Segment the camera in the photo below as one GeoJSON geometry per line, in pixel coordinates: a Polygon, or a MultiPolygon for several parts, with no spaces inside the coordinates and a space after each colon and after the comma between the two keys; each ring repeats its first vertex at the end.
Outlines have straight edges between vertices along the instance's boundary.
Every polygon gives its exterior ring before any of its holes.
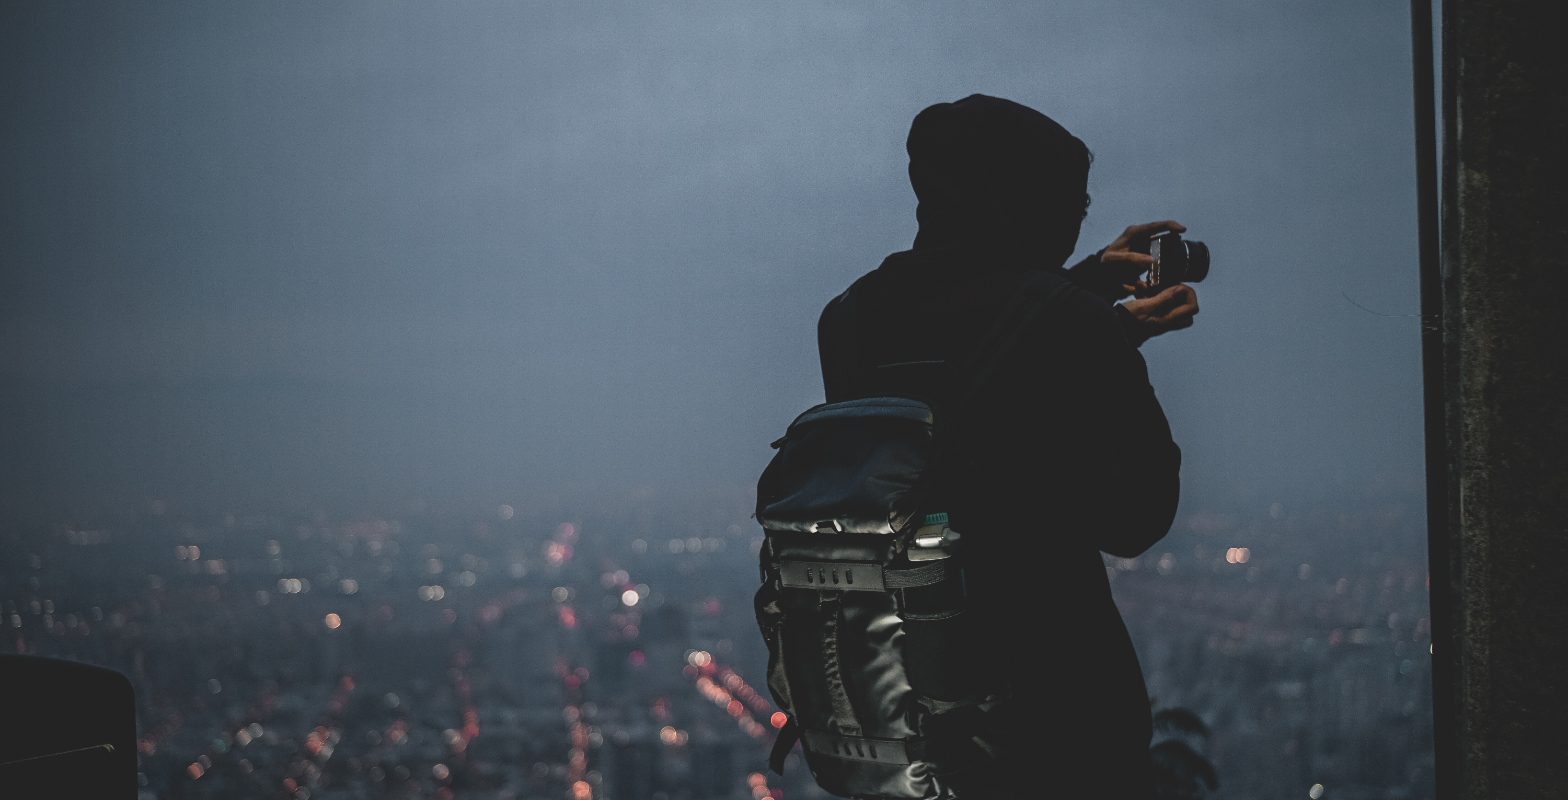
{"type": "Polygon", "coordinates": [[[1210,255],[1207,246],[1203,242],[1182,240],[1177,232],[1168,232],[1154,237],[1150,240],[1149,253],[1153,260],[1146,282],[1152,293],[1176,284],[1200,282],[1207,277],[1210,266],[1210,255]]]}

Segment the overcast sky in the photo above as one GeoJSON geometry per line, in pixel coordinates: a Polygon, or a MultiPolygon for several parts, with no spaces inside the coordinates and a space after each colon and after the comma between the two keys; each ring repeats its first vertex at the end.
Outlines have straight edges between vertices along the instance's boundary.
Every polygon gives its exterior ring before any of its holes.
{"type": "Polygon", "coordinates": [[[788,420],[822,398],[813,327],[823,303],[912,239],[916,224],[903,144],[912,117],[925,106],[979,92],[1015,99],[1053,116],[1095,152],[1081,255],[1101,248],[1128,224],[1174,217],[1214,251],[1197,326],[1144,345],[1153,380],[1185,453],[1186,507],[1419,489],[1422,454],[1418,328],[1417,299],[1408,4],[1254,2],[581,2],[6,3],[0,14],[0,497],[11,509],[154,497],[189,503],[320,503],[367,507],[418,498],[505,502],[562,486],[662,490],[752,484],[788,420]]]}

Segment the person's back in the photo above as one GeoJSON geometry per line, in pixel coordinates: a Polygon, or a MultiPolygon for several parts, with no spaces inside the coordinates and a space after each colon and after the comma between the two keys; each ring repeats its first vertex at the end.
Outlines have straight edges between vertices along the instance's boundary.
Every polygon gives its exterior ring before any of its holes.
{"type": "MultiPolygon", "coordinates": [[[[1112,308],[1102,295],[1078,287],[1047,308],[1031,291],[1070,256],[1087,203],[1084,188],[1090,155],[1081,143],[1042,114],[1010,102],[978,95],[922,111],[910,133],[910,174],[920,201],[920,233],[912,250],[895,254],[827,306],[818,327],[827,402],[894,392],[920,393],[951,405],[956,371],[1015,294],[1024,294],[1023,327],[995,357],[1003,359],[961,409],[961,438],[953,464],[953,528],[963,532],[975,641],[972,654],[1013,697],[1016,712],[1000,766],[970,793],[983,796],[1151,797],[1149,707],[1137,660],[1112,598],[1099,550],[1130,558],[1163,537],[1175,513],[1179,456],[1135,345],[1148,335],[1191,323],[1191,289],[1132,304],[1138,312],[1112,308]]],[[[1096,257],[1068,276],[1114,297],[1122,285],[1096,257]]],[[[1126,241],[1110,248],[1124,254],[1126,241]]]]}

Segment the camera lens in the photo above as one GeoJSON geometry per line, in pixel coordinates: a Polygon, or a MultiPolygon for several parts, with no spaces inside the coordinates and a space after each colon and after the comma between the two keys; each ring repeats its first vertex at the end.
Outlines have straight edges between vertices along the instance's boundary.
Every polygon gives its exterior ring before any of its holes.
{"type": "Polygon", "coordinates": [[[1187,249],[1187,258],[1185,282],[1200,282],[1207,277],[1210,267],[1210,253],[1206,245],[1201,242],[1188,240],[1184,242],[1187,249]]]}

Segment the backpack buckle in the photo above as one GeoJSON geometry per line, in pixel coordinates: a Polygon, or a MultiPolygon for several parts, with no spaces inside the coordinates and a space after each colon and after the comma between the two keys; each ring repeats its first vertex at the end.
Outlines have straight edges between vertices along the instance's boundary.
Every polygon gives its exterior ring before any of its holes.
{"type": "Polygon", "coordinates": [[[811,532],[826,532],[843,533],[843,528],[837,519],[820,521],[814,524],[811,532]],[[825,530],[825,528],[831,528],[831,531],[825,530]]]}

